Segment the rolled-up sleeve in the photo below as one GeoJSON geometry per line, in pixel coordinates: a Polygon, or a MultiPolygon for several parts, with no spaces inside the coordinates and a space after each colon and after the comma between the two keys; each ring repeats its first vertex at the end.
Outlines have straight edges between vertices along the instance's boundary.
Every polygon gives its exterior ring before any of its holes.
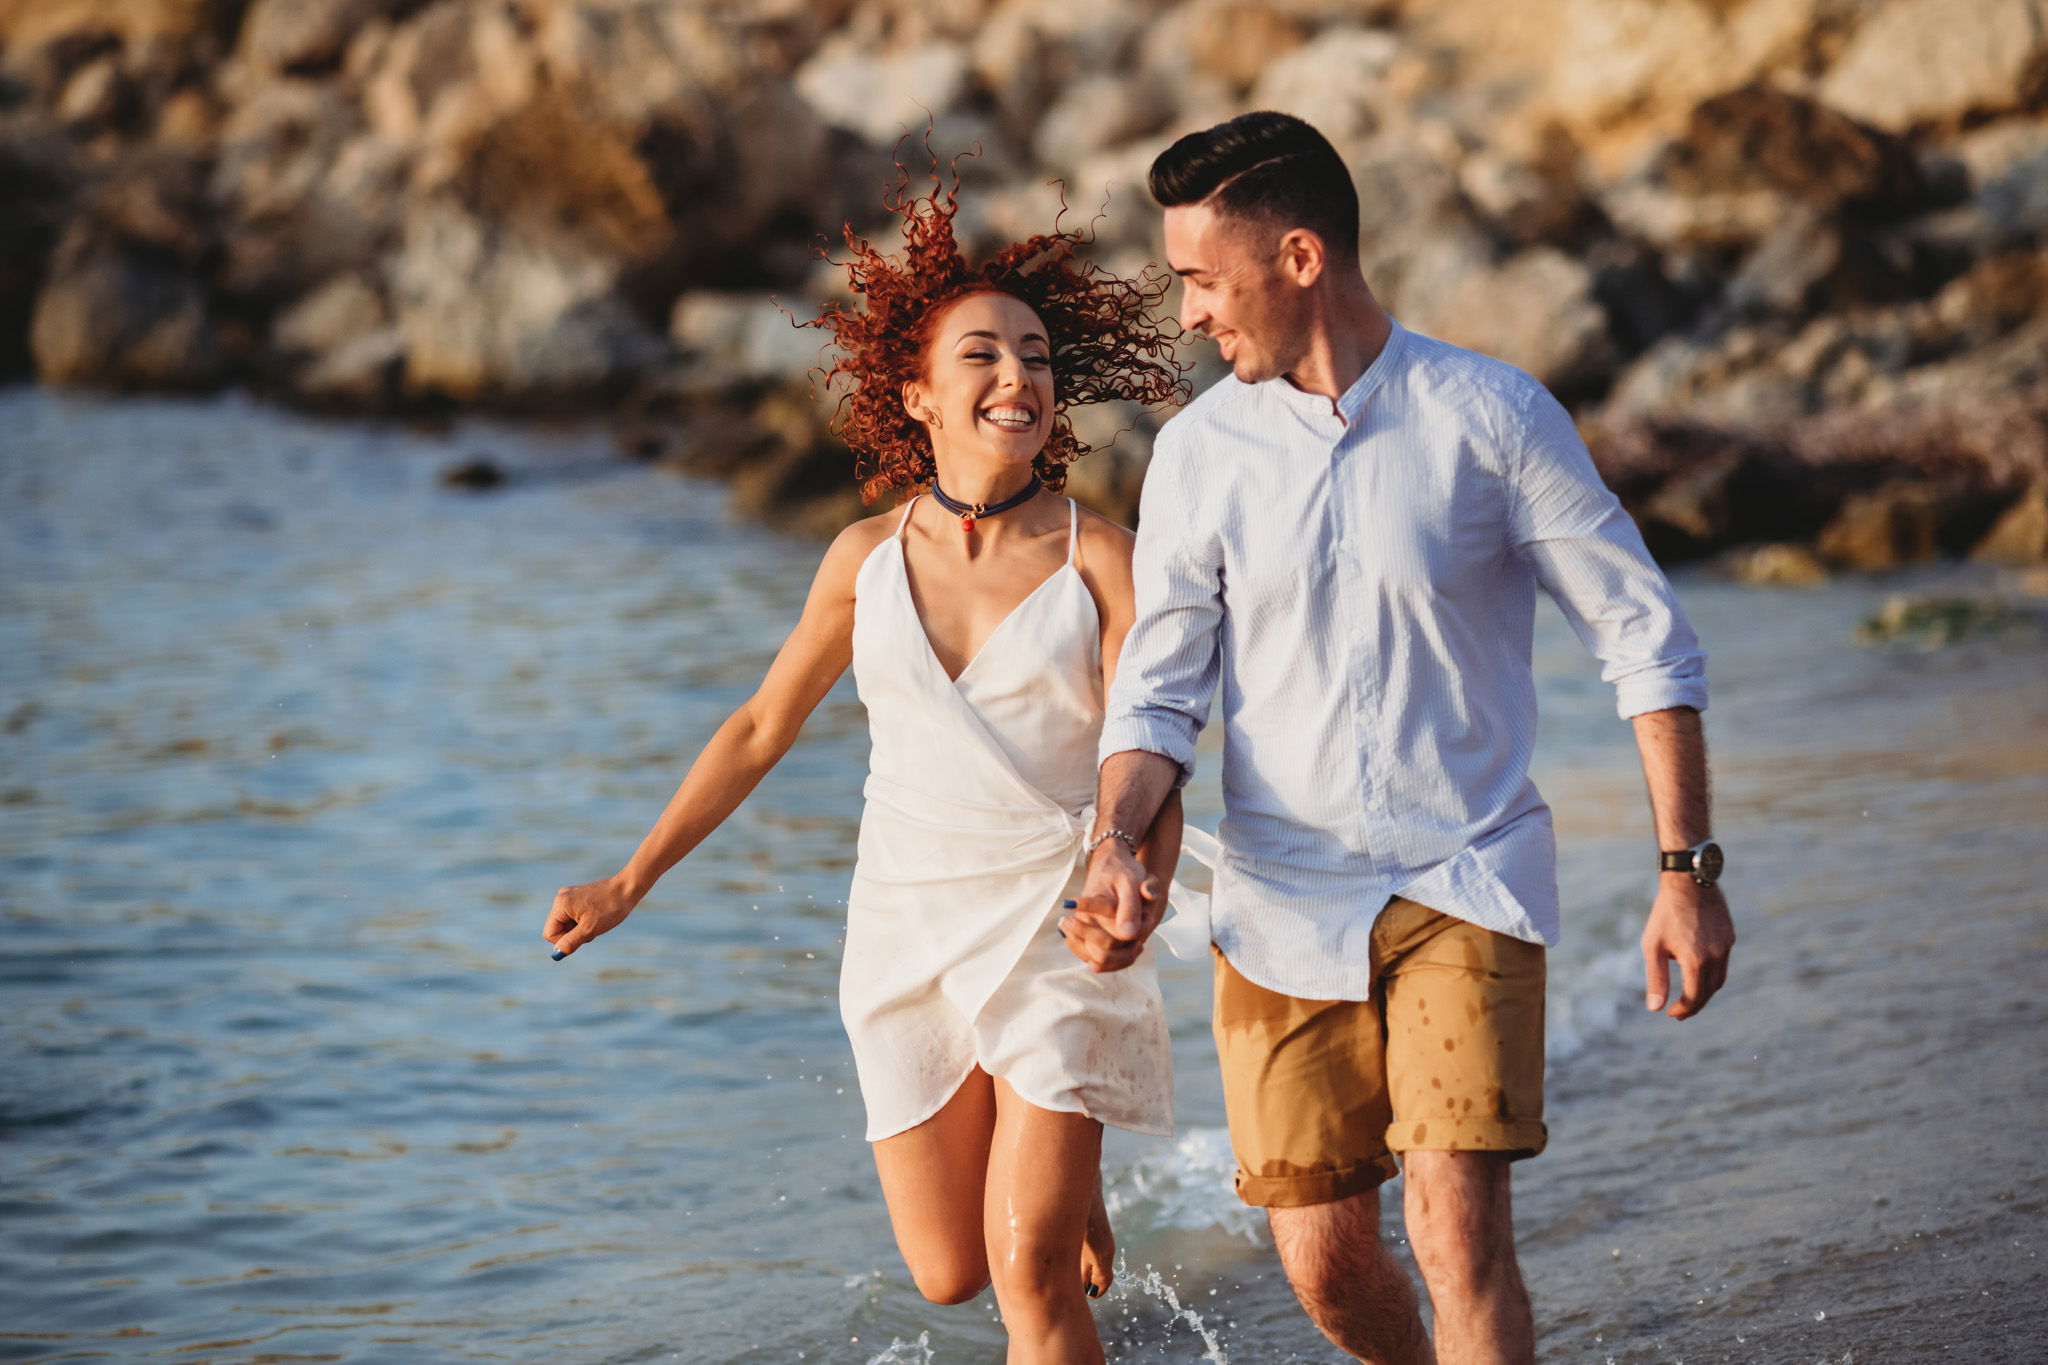
{"type": "Polygon", "coordinates": [[[1635,524],[1601,480],[1567,412],[1547,390],[1531,380],[1514,414],[1519,433],[1506,433],[1506,445],[1521,452],[1515,471],[1514,541],[1546,592],[1557,602],[1577,636],[1602,662],[1602,678],[1616,688],[1618,714],[1624,718],[1679,706],[1706,709],[1705,655],[1666,578],[1649,554],[1635,524]]]}
{"type": "Polygon", "coordinates": [[[1140,750],[1161,754],[1179,764],[1178,786],[1192,777],[1196,739],[1207,718],[1218,674],[1222,608],[1219,552],[1200,521],[1183,459],[1177,455],[1170,425],[1163,431],[1144,484],[1133,564],[1135,619],[1124,639],[1102,729],[1098,761],[1120,752],[1140,750]]]}

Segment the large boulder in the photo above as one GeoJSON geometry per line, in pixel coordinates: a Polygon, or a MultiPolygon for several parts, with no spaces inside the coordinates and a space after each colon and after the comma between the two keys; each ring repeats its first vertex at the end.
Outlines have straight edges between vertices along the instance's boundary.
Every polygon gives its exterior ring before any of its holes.
{"type": "Polygon", "coordinates": [[[1495,264],[1488,263],[1476,238],[1447,237],[1420,255],[1403,277],[1395,304],[1404,323],[1430,335],[1489,354],[1523,368],[1547,385],[1568,392],[1600,380],[1611,370],[1615,357],[1605,311],[1595,298],[1593,275],[1581,261],[1551,247],[1535,247],[1495,264]]]}
{"type": "Polygon", "coordinates": [[[2044,71],[2048,71],[2048,6],[2040,0],[1891,0],[1861,24],[1819,84],[1821,97],[1846,113],[1881,128],[1898,131],[1929,125],[1956,126],[1972,117],[2032,107],[2044,93],[2044,71]]]}
{"type": "Polygon", "coordinates": [[[1640,170],[1604,196],[1607,213],[1632,234],[1664,247],[1744,247],[1763,241],[1796,212],[1817,225],[1841,210],[1863,217],[1903,213],[1919,204],[1921,189],[1916,163],[1908,145],[1796,93],[1757,83],[1711,97],[1692,108],[1678,132],[1640,170]]]}
{"type": "Polygon", "coordinates": [[[285,73],[304,75],[330,70],[339,64],[349,43],[364,26],[403,8],[408,0],[254,0],[243,19],[237,55],[267,76],[285,73]]]}
{"type": "Polygon", "coordinates": [[[1835,519],[1821,533],[1815,547],[1824,558],[1845,568],[1882,571],[1930,562],[1944,554],[1961,554],[1982,537],[2007,499],[1970,479],[1959,477],[1933,481],[1898,480],[1850,498],[1835,519]]]}
{"type": "Polygon", "coordinates": [[[1384,77],[1402,53],[1402,42],[1390,32],[1347,26],[1329,28],[1305,44],[1274,57],[1260,71],[1247,103],[1250,107],[1290,113],[1307,120],[1341,149],[1356,145],[1378,132],[1387,118],[1390,95],[1384,77]]]}
{"type": "Polygon", "coordinates": [[[1549,51],[1523,54],[1524,71],[1540,72],[1544,88],[1526,107],[1525,117],[1558,119],[1586,148],[1603,173],[1613,176],[1635,161],[1645,149],[1675,132],[1700,101],[1754,81],[1779,65],[1794,65],[1815,37],[1820,0],[1549,0],[1532,6],[1547,19],[1549,51]]]}
{"type": "Polygon", "coordinates": [[[404,386],[414,397],[530,404],[589,402],[615,392],[663,354],[664,349],[618,297],[619,264],[610,253],[544,240],[444,197],[409,207],[394,283],[396,322],[404,343],[404,386]]]}
{"type": "Polygon", "coordinates": [[[222,356],[205,292],[197,280],[174,260],[134,242],[101,235],[90,229],[69,233],[52,264],[51,276],[38,297],[28,336],[39,379],[48,384],[171,389],[208,386],[221,376],[222,356]]]}
{"type": "Polygon", "coordinates": [[[2048,484],[2034,484],[2007,510],[1973,551],[1973,558],[1988,563],[2026,566],[2048,564],[2048,484]]]}
{"type": "Polygon", "coordinates": [[[955,113],[969,92],[971,69],[966,51],[956,43],[930,42],[881,53],[841,35],[826,42],[797,73],[794,87],[825,122],[853,131],[871,143],[888,148],[908,134],[920,134],[930,118],[955,113]]]}

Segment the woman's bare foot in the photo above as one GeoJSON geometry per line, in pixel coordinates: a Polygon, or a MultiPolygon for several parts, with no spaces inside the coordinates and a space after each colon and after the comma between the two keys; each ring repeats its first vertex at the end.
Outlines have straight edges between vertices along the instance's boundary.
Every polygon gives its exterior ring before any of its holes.
{"type": "Polygon", "coordinates": [[[1104,1200],[1100,1174],[1098,1170],[1094,1196],[1086,1227],[1081,1257],[1081,1269],[1084,1292],[1091,1297],[1098,1297],[1109,1289],[1113,1282],[1116,1244],[1104,1200]]]}

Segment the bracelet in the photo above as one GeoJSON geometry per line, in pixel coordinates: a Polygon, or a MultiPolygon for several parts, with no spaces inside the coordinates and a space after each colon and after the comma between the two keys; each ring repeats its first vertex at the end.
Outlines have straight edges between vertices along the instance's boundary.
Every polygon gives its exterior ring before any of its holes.
{"type": "Polygon", "coordinates": [[[1096,836],[1088,842],[1084,851],[1084,857],[1091,857],[1098,846],[1107,839],[1114,838],[1122,841],[1135,857],[1137,850],[1137,841],[1129,834],[1112,826],[1096,836]]]}

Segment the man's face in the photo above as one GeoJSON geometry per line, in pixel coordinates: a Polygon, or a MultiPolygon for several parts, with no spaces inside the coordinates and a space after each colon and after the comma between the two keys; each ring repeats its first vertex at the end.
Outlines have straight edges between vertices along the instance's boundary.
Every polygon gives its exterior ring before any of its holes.
{"type": "Polygon", "coordinates": [[[1260,225],[1220,217],[1207,205],[1183,205],[1165,209],[1163,224],[1168,267],[1181,279],[1184,291],[1180,312],[1181,326],[1210,336],[1239,381],[1257,384],[1295,369],[1301,360],[1307,291],[1281,271],[1277,244],[1260,225]]]}

